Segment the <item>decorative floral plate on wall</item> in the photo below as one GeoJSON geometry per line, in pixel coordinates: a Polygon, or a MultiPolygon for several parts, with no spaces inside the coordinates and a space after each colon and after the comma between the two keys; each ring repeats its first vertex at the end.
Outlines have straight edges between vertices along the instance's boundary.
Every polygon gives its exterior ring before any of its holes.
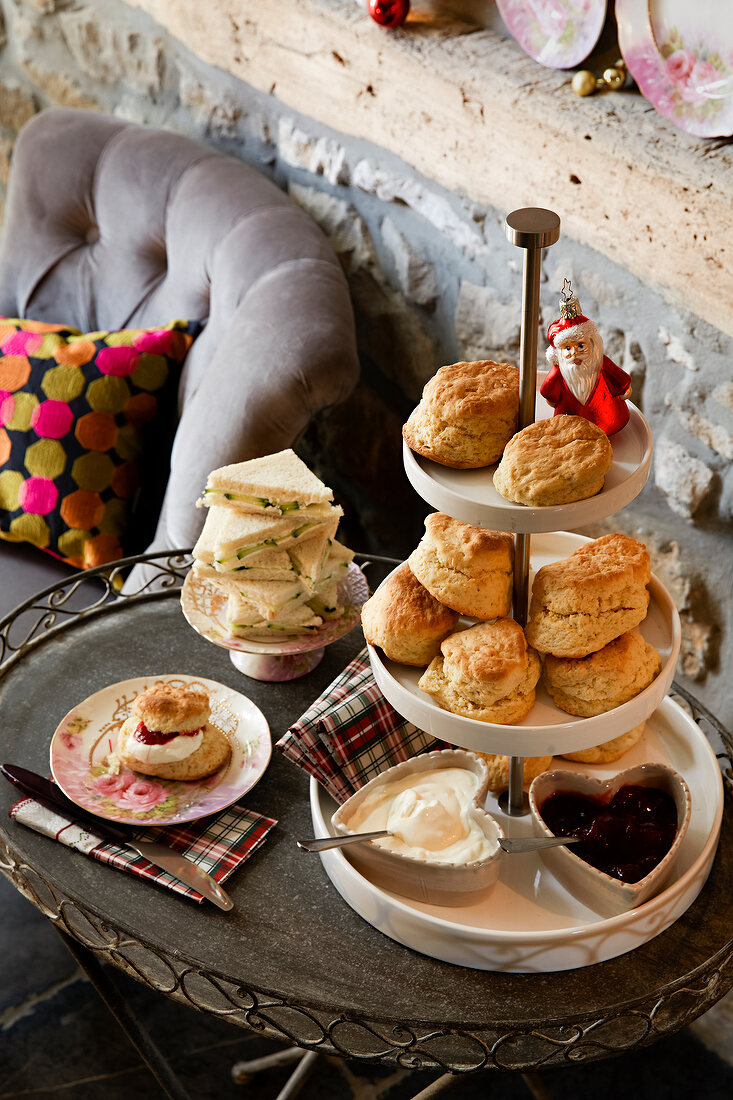
{"type": "Polygon", "coordinates": [[[134,678],[111,685],[97,692],[72,709],[62,720],[52,738],[50,756],[53,777],[65,794],[78,805],[99,816],[120,823],[162,826],[194,820],[217,812],[232,804],[253,787],[263,774],[270,759],[271,741],[268,724],[262,712],[245,696],[215,681],[186,675],[172,674],[134,678]],[[176,782],[131,771],[121,766],[113,756],[117,736],[137,695],[158,683],[193,686],[207,691],[211,706],[211,721],[226,735],[232,750],[229,762],[211,776],[198,781],[176,782]]]}
{"type": "Polygon", "coordinates": [[[552,68],[571,68],[582,62],[594,48],[602,30],[606,14],[607,0],[497,0],[498,9],[508,30],[528,55],[543,65],[552,68]]]}
{"type": "Polygon", "coordinates": [[[727,136],[733,134],[733,3],[727,0],[644,0],[616,0],[616,11],[621,51],[627,66],[645,98],[662,114],[682,129],[697,136],[727,136]]]}

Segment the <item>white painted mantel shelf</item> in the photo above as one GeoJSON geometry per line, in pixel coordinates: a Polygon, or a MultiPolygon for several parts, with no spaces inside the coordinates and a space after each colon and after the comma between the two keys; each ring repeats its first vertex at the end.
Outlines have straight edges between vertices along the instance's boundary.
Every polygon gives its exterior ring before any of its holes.
{"type": "Polygon", "coordinates": [[[373,23],[353,0],[245,0],[239,7],[226,0],[128,0],[143,9],[197,55],[308,116],[347,135],[368,140],[392,152],[438,184],[504,212],[522,205],[547,206],[561,213],[564,232],[603,253],[720,330],[733,335],[733,145],[723,141],[691,138],[657,114],[636,90],[579,99],[569,90],[570,73],[544,69],[498,33],[434,14],[415,12],[402,30],[387,31],[373,23]]]}

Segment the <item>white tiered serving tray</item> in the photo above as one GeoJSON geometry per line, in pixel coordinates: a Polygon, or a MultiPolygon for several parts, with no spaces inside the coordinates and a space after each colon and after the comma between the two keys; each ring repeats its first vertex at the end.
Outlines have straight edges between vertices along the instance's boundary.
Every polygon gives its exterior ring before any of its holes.
{"type": "MultiPolygon", "coordinates": [[[[437,738],[467,749],[518,756],[534,756],[576,751],[600,744],[630,730],[653,713],[670,689],[680,646],[681,633],[678,613],[665,587],[654,576],[650,585],[651,599],[646,619],[638,628],[645,639],[657,649],[662,660],[662,669],[652,684],[630,701],[604,714],[589,718],[574,717],[557,708],[539,682],[536,703],[526,718],[516,725],[488,724],[445,711],[417,686],[423,670],[389,661],[381,651],[369,646],[369,656],[376,682],[383,694],[398,713],[437,738]]],[[[567,556],[590,539],[566,532],[555,532],[534,536],[531,545],[531,577],[543,565],[567,556]]]]}
{"type": "MultiPolygon", "coordinates": [[[[702,731],[681,707],[666,697],[650,719],[643,739],[616,764],[592,767],[559,760],[552,765],[605,778],[645,760],[668,763],[685,777],[692,795],[692,816],[670,884],[658,895],[632,911],[608,918],[602,916],[577,901],[553,876],[536,852],[505,858],[498,882],[482,900],[469,906],[445,908],[406,899],[376,887],[352,867],[343,851],[335,849],[320,854],[326,873],[347,903],[378,931],[416,951],[456,965],[491,971],[537,973],[573,969],[601,962],[636,949],[668,928],[694,901],[707,879],[717,846],[723,811],[722,777],[714,752],[702,731]]],[[[311,779],[310,796],[314,836],[333,835],[330,820],[337,804],[311,779]]],[[[531,835],[531,819],[504,816],[494,796],[490,796],[485,807],[496,816],[508,836],[531,835]]]]}
{"type": "MultiPolygon", "coordinates": [[[[630,420],[622,431],[610,437],[615,458],[601,492],[587,499],[568,504],[543,507],[529,507],[505,499],[494,489],[493,476],[497,465],[471,470],[446,467],[415,454],[403,443],[404,466],[409,481],[421,497],[434,507],[457,519],[477,526],[509,532],[534,533],[577,527],[596,522],[617,512],[634,499],[644,486],[648,478],[653,450],[652,432],[645,416],[629,401],[630,420]]],[[[553,409],[538,395],[536,402],[536,420],[547,419],[553,415],[553,409]]]]}

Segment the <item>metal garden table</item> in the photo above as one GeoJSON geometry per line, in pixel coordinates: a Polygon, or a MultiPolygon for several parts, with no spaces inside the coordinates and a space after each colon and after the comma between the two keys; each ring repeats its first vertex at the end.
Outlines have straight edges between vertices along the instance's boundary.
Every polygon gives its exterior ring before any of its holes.
{"type": "MultiPolygon", "coordinates": [[[[688,696],[697,719],[718,743],[726,774],[726,803],[719,851],[710,877],[698,900],[672,927],[635,952],[585,969],[536,975],[504,974],[460,968],[422,956],[381,935],[343,903],[317,859],[301,854],[294,839],[311,833],[307,776],[275,752],[265,776],[244,799],[249,807],[280,820],[263,847],[226,885],[236,904],[230,913],[194,904],[70,850],[6,819],[15,794],[6,783],[0,789],[0,869],[64,936],[170,1096],[186,1095],[115,991],[98,960],[112,964],[162,994],[267,1037],[288,1040],[305,1049],[360,1060],[456,1074],[499,1069],[530,1073],[543,1067],[594,1060],[646,1045],[690,1023],[733,987],[733,805],[732,742],[710,713],[688,696]]],[[[277,684],[244,679],[226,653],[195,634],[182,618],[177,595],[191,560],[185,551],[126,560],[148,562],[157,580],[137,593],[117,597],[112,580],[101,570],[78,574],[27,602],[0,623],[0,759],[48,773],[49,740],[58,721],[73,705],[109,683],[144,674],[190,673],[215,679],[247,694],[265,712],[275,741],[364,644],[360,629],[329,646],[320,667],[303,679],[277,684]]],[[[380,579],[378,564],[370,566],[372,583],[380,579]]]]}

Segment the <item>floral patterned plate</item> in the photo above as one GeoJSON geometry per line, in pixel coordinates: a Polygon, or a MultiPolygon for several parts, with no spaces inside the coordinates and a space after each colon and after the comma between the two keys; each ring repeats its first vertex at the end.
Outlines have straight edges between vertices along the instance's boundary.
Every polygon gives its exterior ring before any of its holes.
{"type": "Polygon", "coordinates": [[[602,30],[606,14],[607,0],[497,0],[498,9],[507,28],[526,53],[544,66],[555,68],[571,68],[583,61],[594,48],[602,30]]]}
{"type": "Polygon", "coordinates": [[[686,132],[704,137],[733,135],[733,4],[717,0],[616,0],[616,12],[621,52],[628,68],[643,94],[656,110],[686,132]]]}
{"type": "Polygon", "coordinates": [[[322,647],[336,640],[353,629],[360,620],[360,609],[368,597],[368,585],[362,571],[353,562],[338,586],[339,598],[344,602],[345,610],[340,617],[324,621],[311,635],[287,641],[256,642],[232,635],[227,626],[227,595],[191,570],[187,575],[182,589],[181,604],[184,616],[195,631],[215,644],[228,649],[250,653],[282,655],[295,654],[322,647]]]}
{"type": "Polygon", "coordinates": [[[171,674],[140,677],[113,684],[95,693],[72,709],[60,722],[51,741],[50,758],[53,777],[65,794],[78,805],[100,817],[122,823],[162,826],[194,820],[217,812],[232,804],[253,787],[263,774],[270,759],[271,745],[269,726],[262,712],[245,696],[215,681],[192,676],[171,674]],[[206,691],[210,699],[212,721],[227,735],[232,751],[229,762],[213,775],[199,781],[177,782],[135,773],[124,767],[117,775],[108,761],[121,726],[130,713],[133,701],[140,693],[156,683],[196,686],[206,691]]]}

